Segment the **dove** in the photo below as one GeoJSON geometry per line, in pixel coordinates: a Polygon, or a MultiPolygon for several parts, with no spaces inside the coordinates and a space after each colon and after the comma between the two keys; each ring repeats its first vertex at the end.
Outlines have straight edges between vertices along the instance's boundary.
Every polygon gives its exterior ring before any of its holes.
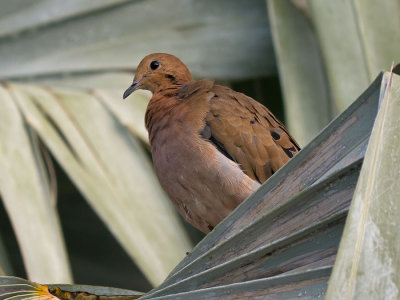
{"type": "Polygon", "coordinates": [[[152,94],[145,115],[145,125],[148,131],[150,147],[155,171],[161,185],[182,216],[195,227],[204,233],[208,233],[243,201],[253,193],[271,176],[301,149],[282,123],[264,106],[255,100],[230,88],[216,84],[211,80],[194,80],[189,70],[183,62],[173,55],[162,53],[154,53],[145,57],[139,64],[132,84],[123,95],[124,99],[138,89],[149,90],[152,94]]]}

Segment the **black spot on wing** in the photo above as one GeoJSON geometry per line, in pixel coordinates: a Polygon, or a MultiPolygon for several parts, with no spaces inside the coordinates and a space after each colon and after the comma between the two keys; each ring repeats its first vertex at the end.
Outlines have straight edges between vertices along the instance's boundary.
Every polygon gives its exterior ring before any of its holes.
{"type": "Polygon", "coordinates": [[[274,140],[279,140],[280,138],[279,132],[278,134],[276,131],[272,130],[270,132],[272,137],[273,137],[274,140]]]}
{"type": "MultiPolygon", "coordinates": [[[[287,135],[289,139],[294,146],[297,150],[298,151],[300,151],[300,147],[297,143],[291,136],[285,127],[283,125],[278,127],[283,130],[287,135]]],[[[290,147],[289,149],[291,149],[290,147]]]]}
{"type": "Polygon", "coordinates": [[[296,146],[291,146],[293,147],[287,148],[282,147],[282,148],[289,158],[292,158],[293,157],[293,153],[295,153],[297,151],[295,147],[296,146]]]}

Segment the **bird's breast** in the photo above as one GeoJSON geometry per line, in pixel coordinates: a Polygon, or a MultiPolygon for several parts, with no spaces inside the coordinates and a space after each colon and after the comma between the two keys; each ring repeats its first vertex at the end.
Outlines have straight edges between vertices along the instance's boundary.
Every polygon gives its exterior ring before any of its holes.
{"type": "Polygon", "coordinates": [[[242,201],[258,188],[259,184],[244,174],[237,164],[227,158],[222,154],[209,142],[201,138],[199,134],[181,124],[168,122],[170,125],[159,130],[154,136],[151,146],[152,155],[156,173],[162,186],[183,216],[202,231],[209,231],[224,218],[242,201]]]}
{"type": "Polygon", "coordinates": [[[209,99],[214,94],[194,88],[194,92],[183,98],[169,97],[162,95],[153,95],[146,112],[146,126],[149,132],[149,137],[154,165],[157,176],[163,188],[182,215],[193,225],[204,232],[210,231],[238,205],[258,188],[259,184],[243,173],[239,166],[220,152],[210,141],[202,138],[199,133],[204,129],[206,115],[209,111],[209,99]]]}

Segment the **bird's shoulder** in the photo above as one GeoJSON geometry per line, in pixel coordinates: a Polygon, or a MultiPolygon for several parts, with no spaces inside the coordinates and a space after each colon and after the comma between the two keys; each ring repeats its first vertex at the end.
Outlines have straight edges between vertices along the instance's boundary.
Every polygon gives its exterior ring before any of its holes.
{"type": "Polygon", "coordinates": [[[195,81],[183,85],[179,90],[177,97],[182,100],[191,98],[196,97],[203,94],[209,94],[211,91],[214,85],[214,81],[206,79],[195,81]]]}

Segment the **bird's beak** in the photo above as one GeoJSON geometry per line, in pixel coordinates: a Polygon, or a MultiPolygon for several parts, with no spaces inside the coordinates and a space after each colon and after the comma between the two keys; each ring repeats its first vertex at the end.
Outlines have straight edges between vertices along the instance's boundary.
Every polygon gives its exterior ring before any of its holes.
{"type": "Polygon", "coordinates": [[[132,85],[125,91],[123,95],[123,99],[127,98],[129,95],[135,91],[139,83],[139,80],[134,80],[136,81],[133,81],[132,85]]]}

